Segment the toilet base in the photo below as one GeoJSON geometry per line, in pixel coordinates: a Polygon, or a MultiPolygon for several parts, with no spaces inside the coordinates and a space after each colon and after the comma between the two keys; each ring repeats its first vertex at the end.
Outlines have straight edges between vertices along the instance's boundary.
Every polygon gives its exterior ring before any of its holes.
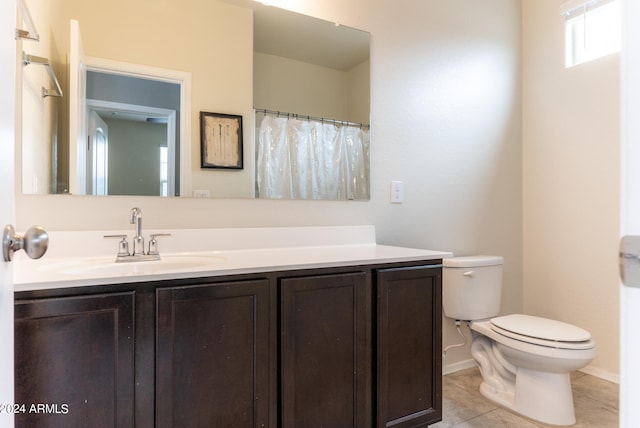
{"type": "Polygon", "coordinates": [[[555,425],[573,425],[576,421],[569,373],[553,373],[541,372],[518,368],[516,372],[514,387],[500,391],[484,380],[479,388],[482,395],[493,402],[532,419],[542,422],[555,425]]]}
{"type": "Polygon", "coordinates": [[[595,347],[583,349],[574,349],[552,348],[515,340],[496,333],[491,329],[489,322],[471,322],[472,337],[471,354],[480,367],[483,380],[481,391],[482,395],[498,404],[535,420],[554,425],[575,425],[575,413],[570,378],[570,373],[586,366],[595,358],[595,347]]]}

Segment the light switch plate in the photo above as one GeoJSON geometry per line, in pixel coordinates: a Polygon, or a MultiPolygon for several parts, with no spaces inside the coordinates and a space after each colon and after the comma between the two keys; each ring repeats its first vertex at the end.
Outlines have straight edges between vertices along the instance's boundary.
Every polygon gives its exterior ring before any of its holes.
{"type": "Polygon", "coordinates": [[[196,198],[206,198],[210,197],[210,191],[207,189],[202,190],[200,189],[197,189],[193,190],[193,196],[196,198]]]}
{"type": "Polygon", "coordinates": [[[391,181],[391,191],[390,202],[398,204],[403,203],[404,197],[403,186],[403,182],[401,181],[397,181],[393,180],[395,181],[391,181]]]}

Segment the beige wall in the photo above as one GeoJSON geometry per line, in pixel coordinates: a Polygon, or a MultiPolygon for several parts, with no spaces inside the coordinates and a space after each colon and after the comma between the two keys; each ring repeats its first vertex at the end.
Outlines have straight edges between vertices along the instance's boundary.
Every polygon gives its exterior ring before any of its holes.
{"type": "Polygon", "coordinates": [[[348,114],[348,76],[346,72],[273,55],[254,52],[254,107],[321,117],[347,120],[348,114]]]}
{"type": "MultiPolygon", "coordinates": [[[[18,115],[21,143],[17,156],[25,159],[16,169],[22,177],[16,181],[29,193],[38,194],[49,194],[52,190],[54,177],[51,166],[53,158],[52,154],[58,132],[58,117],[65,105],[64,99],[53,97],[42,97],[42,88],[46,88],[53,94],[55,86],[50,77],[45,66],[34,63],[17,69],[18,84],[22,86],[20,101],[17,111],[25,111],[23,115],[18,115]]],[[[18,39],[17,50],[19,54],[23,53],[48,59],[52,65],[60,84],[64,83],[63,62],[48,18],[56,16],[59,12],[53,3],[41,0],[30,0],[28,4],[33,21],[41,24],[36,26],[40,41],[24,40],[18,39]]]]}
{"type": "Polygon", "coordinates": [[[271,110],[297,113],[304,115],[368,124],[370,120],[370,61],[367,60],[347,71],[338,70],[254,51],[254,63],[253,98],[255,107],[271,110]]]}
{"type": "MultiPolygon", "coordinates": [[[[145,228],[171,228],[314,225],[375,224],[379,243],[454,251],[459,254],[500,254],[507,258],[503,312],[522,311],[522,191],[520,29],[520,2],[516,0],[397,0],[392,2],[384,0],[290,0],[292,9],[371,32],[371,136],[372,176],[371,201],[364,202],[273,201],[240,199],[171,199],[128,197],[17,196],[17,228],[23,230],[32,224],[41,224],[50,230],[128,229],[128,210],[135,205],[143,208],[145,228]],[[405,202],[400,205],[389,204],[390,180],[404,180],[405,202]]],[[[244,112],[251,108],[251,97],[221,83],[200,96],[201,105],[194,99],[194,113],[207,102],[207,109],[244,112]]],[[[149,9],[149,18],[160,20],[164,16],[175,16],[178,6],[165,7],[165,2],[149,9]]],[[[168,55],[187,61],[191,41],[171,45],[168,55]]],[[[225,36],[225,29],[209,26],[204,28],[208,33],[212,53],[220,46],[213,41],[225,36]]],[[[443,330],[445,345],[459,340],[448,319],[443,330]]],[[[469,359],[468,351],[450,352],[445,365],[469,359]]],[[[247,73],[251,72],[229,67],[229,73],[247,73]]],[[[163,50],[164,46],[151,44],[148,49],[163,50]]],[[[181,8],[190,3],[178,2],[181,8]]]]}
{"type": "MultiPolygon", "coordinates": [[[[69,49],[69,18],[79,21],[85,55],[117,61],[191,73],[191,156],[191,189],[209,190],[212,196],[226,197],[231,195],[245,197],[253,196],[254,157],[250,155],[252,131],[250,125],[252,114],[252,11],[216,1],[194,0],[183,2],[172,0],[109,0],[109,7],[97,8],[95,3],[82,0],[54,0],[58,22],[52,30],[55,34],[56,48],[66,55],[69,49]],[[200,168],[200,111],[242,115],[245,119],[244,132],[249,154],[244,157],[244,169],[231,172],[200,168]]],[[[49,0],[26,0],[36,5],[49,0]]]]}
{"type": "Polygon", "coordinates": [[[524,77],[523,85],[524,266],[524,312],[558,319],[578,325],[590,331],[597,343],[599,353],[592,367],[603,375],[618,374],[619,339],[619,316],[617,260],[617,245],[619,229],[619,56],[614,55],[568,69],[564,69],[563,44],[563,20],[558,11],[562,0],[523,0],[524,77]]]}
{"type": "Polygon", "coordinates": [[[370,123],[370,74],[371,62],[368,60],[351,69],[348,73],[348,116],[347,121],[366,124],[370,123]]]}

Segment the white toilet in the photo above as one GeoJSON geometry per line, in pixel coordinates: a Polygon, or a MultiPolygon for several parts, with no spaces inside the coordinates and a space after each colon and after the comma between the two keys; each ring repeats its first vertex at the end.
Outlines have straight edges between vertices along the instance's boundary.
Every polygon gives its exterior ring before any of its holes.
{"type": "Polygon", "coordinates": [[[556,425],[571,425],[576,422],[569,373],[584,367],[594,359],[596,354],[595,344],[588,331],[566,323],[532,316],[518,314],[496,317],[500,310],[503,258],[496,256],[449,257],[443,261],[443,308],[446,317],[468,322],[473,337],[471,352],[479,366],[483,379],[480,389],[483,396],[501,405],[535,420],[556,425]]]}

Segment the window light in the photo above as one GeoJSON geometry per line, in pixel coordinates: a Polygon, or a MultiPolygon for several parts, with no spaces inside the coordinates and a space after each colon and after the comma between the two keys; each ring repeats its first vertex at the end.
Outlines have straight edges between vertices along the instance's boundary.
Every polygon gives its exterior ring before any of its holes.
{"type": "Polygon", "coordinates": [[[164,146],[160,146],[160,196],[168,196],[168,147],[164,146]]]}
{"type": "Polygon", "coordinates": [[[621,50],[621,9],[620,0],[569,0],[561,5],[561,13],[565,19],[565,67],[571,67],[621,50]]]}

